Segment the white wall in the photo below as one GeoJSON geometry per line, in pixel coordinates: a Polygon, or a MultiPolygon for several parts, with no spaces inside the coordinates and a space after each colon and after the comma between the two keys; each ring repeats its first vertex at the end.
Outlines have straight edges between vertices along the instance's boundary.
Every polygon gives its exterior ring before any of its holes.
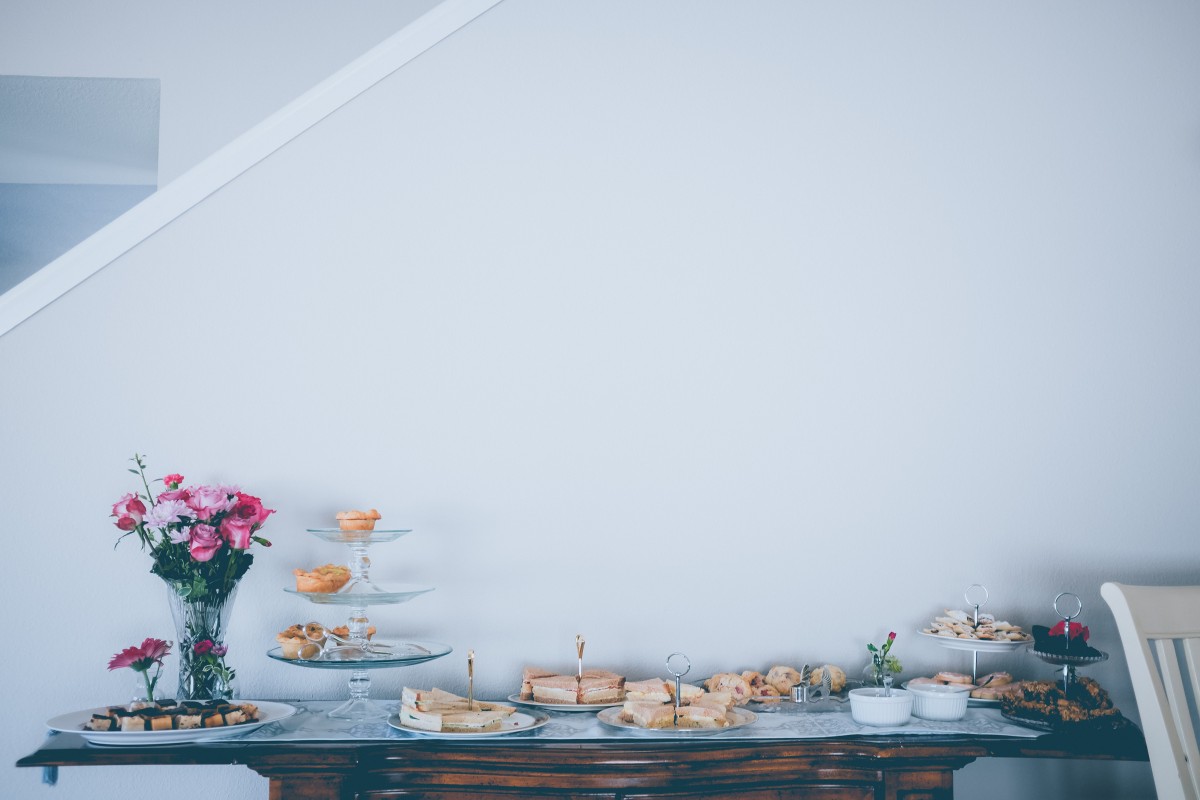
{"type": "MultiPolygon", "coordinates": [[[[593,662],[648,677],[672,649],[688,651],[699,673],[809,660],[862,666],[866,642],[900,630],[897,651],[913,675],[968,663],[917,639],[915,629],[977,581],[990,587],[994,610],[1024,624],[1051,622],[1050,601],[1064,588],[1081,594],[1096,645],[1114,656],[1092,672],[1136,715],[1112,620],[1097,593],[1100,582],[1195,583],[1197,408],[1198,99],[1195,3],[975,4],[579,3],[509,0],[334,115],[0,340],[3,509],[13,571],[2,590],[13,621],[51,631],[38,659],[3,660],[4,685],[20,687],[2,757],[9,764],[38,744],[37,720],[125,696],[129,676],[104,672],[109,654],[140,637],[172,633],[162,590],[135,548],[113,549],[108,505],[131,485],[123,460],[138,449],[160,474],[239,481],[280,509],[266,530],[277,546],[261,554],[239,595],[231,642],[245,697],[340,697],[342,679],[271,662],[263,655],[282,626],[329,615],[284,593],[292,568],[328,562],[339,552],[302,532],[349,506],[373,505],[416,533],[374,554],[381,581],[435,584],[432,595],[372,613],[383,634],[446,640],[457,654],[436,663],[375,674],[377,695],[394,698],[403,684],[462,686],[462,652],[476,650],[482,694],[507,695],[525,662],[568,665],[575,633],[585,633],[593,662]]],[[[959,777],[963,797],[1132,797],[1150,792],[1146,765],[995,763],[969,766],[959,777]]],[[[153,778],[181,785],[214,777],[229,797],[260,797],[266,784],[239,769],[64,770],[55,797],[139,797],[153,778]]],[[[1023,655],[987,663],[1030,678],[1050,670],[1023,655]]],[[[13,786],[38,797],[34,771],[9,770],[13,786]]]]}

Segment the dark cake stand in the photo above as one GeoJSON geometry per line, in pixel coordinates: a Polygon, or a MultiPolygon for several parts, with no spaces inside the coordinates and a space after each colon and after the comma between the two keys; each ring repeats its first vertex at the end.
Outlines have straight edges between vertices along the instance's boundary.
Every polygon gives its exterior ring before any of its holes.
{"type": "Polygon", "coordinates": [[[1054,609],[1064,622],[1063,646],[1060,652],[1056,646],[1053,652],[1040,649],[1035,645],[1030,652],[1047,663],[1062,668],[1062,683],[1064,695],[1069,696],[1069,687],[1077,681],[1076,668],[1102,663],[1108,659],[1108,654],[1084,644],[1075,647],[1076,653],[1071,653],[1070,623],[1082,612],[1082,603],[1078,596],[1069,592],[1062,592],[1055,598],[1054,609]],[[1073,609],[1069,614],[1065,609],[1073,609]]]}

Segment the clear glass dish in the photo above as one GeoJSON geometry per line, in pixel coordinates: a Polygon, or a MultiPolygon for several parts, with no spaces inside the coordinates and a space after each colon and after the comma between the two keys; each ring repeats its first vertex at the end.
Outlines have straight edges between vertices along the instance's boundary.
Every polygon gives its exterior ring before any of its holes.
{"type": "Polygon", "coordinates": [[[290,588],[284,588],[286,592],[305,598],[316,604],[345,605],[357,607],[365,607],[371,605],[396,604],[406,602],[422,594],[433,591],[435,587],[417,588],[403,588],[396,590],[389,590],[368,582],[358,582],[346,585],[349,591],[341,591],[334,593],[323,593],[303,592],[290,588]]]}

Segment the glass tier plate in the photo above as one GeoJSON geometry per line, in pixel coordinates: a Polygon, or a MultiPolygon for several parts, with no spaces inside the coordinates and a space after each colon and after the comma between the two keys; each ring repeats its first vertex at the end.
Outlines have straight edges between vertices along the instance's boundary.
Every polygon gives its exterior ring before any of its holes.
{"type": "Polygon", "coordinates": [[[728,726],[723,728],[660,728],[652,729],[644,728],[620,718],[621,708],[609,708],[600,712],[597,717],[600,722],[611,727],[631,732],[659,737],[688,737],[718,734],[754,723],[757,719],[757,714],[740,708],[734,708],[727,711],[728,726]]]}
{"type": "Polygon", "coordinates": [[[306,530],[311,533],[328,542],[348,544],[364,544],[368,545],[393,541],[413,531],[410,529],[378,529],[367,531],[347,531],[336,528],[319,528],[306,530]]]}
{"type": "Polygon", "coordinates": [[[1099,656],[1070,655],[1065,653],[1048,653],[1032,649],[1032,654],[1048,663],[1057,666],[1085,666],[1091,664],[1102,663],[1108,659],[1108,654],[1098,650],[1099,656]]]}
{"type": "Polygon", "coordinates": [[[286,718],[296,713],[297,709],[289,704],[267,701],[235,701],[240,702],[251,702],[258,707],[258,720],[250,723],[212,728],[152,731],[92,731],[83,729],[83,725],[90,720],[93,713],[106,713],[106,708],[89,709],[59,716],[51,719],[46,724],[50,730],[67,733],[76,733],[92,744],[116,746],[137,746],[188,743],[233,737],[286,718]]]}
{"type": "Polygon", "coordinates": [[[978,652],[1011,652],[1031,644],[1032,638],[1021,641],[1001,641],[945,637],[918,631],[919,635],[927,639],[932,640],[941,646],[948,649],[978,652]]]}
{"type": "Polygon", "coordinates": [[[367,652],[358,657],[343,653],[334,653],[325,658],[308,660],[284,658],[280,647],[272,648],[267,654],[271,659],[298,666],[319,669],[367,669],[395,667],[413,665],[440,658],[452,652],[452,647],[445,644],[429,642],[405,642],[393,644],[392,650],[387,653],[367,652]]]}
{"type": "Polygon", "coordinates": [[[434,590],[434,587],[420,588],[403,588],[395,590],[388,590],[369,583],[357,582],[348,585],[349,591],[341,591],[334,593],[301,592],[293,588],[284,588],[286,592],[303,597],[314,603],[321,604],[360,606],[372,605],[395,604],[406,602],[420,595],[434,590]]]}

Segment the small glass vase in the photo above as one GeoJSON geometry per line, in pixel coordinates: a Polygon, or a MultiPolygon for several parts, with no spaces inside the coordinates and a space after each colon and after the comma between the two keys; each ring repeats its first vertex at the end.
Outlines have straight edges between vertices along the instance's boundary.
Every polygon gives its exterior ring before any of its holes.
{"type": "Polygon", "coordinates": [[[863,687],[891,689],[899,672],[898,670],[894,670],[883,664],[878,664],[873,661],[867,663],[862,672],[863,687]]]}
{"type": "Polygon", "coordinates": [[[225,661],[226,649],[224,644],[231,611],[239,585],[235,580],[227,590],[210,588],[197,598],[193,596],[191,584],[182,584],[166,581],[172,616],[176,630],[176,653],[179,670],[176,700],[229,700],[235,698],[234,672],[225,661]]]}

